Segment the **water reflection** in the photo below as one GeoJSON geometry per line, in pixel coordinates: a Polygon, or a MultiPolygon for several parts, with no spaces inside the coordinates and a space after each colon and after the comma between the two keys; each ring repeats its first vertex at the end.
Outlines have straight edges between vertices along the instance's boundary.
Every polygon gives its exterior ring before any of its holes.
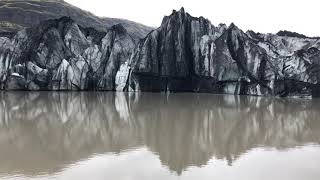
{"type": "Polygon", "coordinates": [[[7,177],[20,174],[24,177],[36,177],[40,175],[53,175],[62,171],[70,165],[84,161],[94,157],[101,157],[109,154],[107,159],[125,156],[127,152],[140,153],[144,152],[144,156],[159,160],[161,165],[178,175],[193,167],[205,167],[213,159],[225,162],[231,167],[248,152],[258,147],[275,149],[279,152],[312,144],[319,145],[320,141],[319,100],[281,99],[254,97],[224,96],[201,94],[158,94],[146,93],[138,94],[95,92],[97,93],[83,92],[0,92],[0,176],[7,177]]]}

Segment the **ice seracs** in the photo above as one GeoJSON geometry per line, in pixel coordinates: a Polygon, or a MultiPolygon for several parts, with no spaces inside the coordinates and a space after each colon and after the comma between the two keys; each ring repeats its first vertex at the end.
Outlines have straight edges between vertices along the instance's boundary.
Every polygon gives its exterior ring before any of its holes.
{"type": "Polygon", "coordinates": [[[320,59],[318,38],[283,36],[275,34],[262,34],[252,31],[244,32],[233,23],[228,27],[222,24],[216,27],[208,20],[202,17],[198,18],[193,17],[182,9],[179,11],[174,11],[171,15],[164,18],[160,27],[152,32],[138,44],[131,58],[128,62],[132,68],[128,79],[129,85],[128,89],[132,89],[136,91],[170,91],[177,92],[181,91],[200,92],[207,92],[223,94],[262,95],[285,96],[319,96],[319,80],[320,68],[319,63],[320,59]]]}
{"type": "Polygon", "coordinates": [[[222,94],[252,95],[263,96],[304,96],[313,97],[320,96],[320,38],[312,38],[294,33],[263,34],[252,31],[244,32],[234,24],[227,26],[223,24],[216,26],[204,17],[193,17],[182,8],[180,11],[173,11],[171,15],[164,17],[161,26],[151,32],[137,44],[124,27],[120,24],[115,25],[106,32],[100,32],[92,28],[85,28],[80,26],[71,19],[66,17],[54,20],[44,21],[36,27],[23,30],[12,37],[0,37],[0,88],[8,90],[16,89],[33,90],[92,90],[174,92],[206,92],[222,94]]]}
{"type": "Polygon", "coordinates": [[[65,17],[58,19],[45,21],[35,27],[26,29],[19,32],[12,38],[0,37],[0,88],[8,90],[16,89],[33,90],[115,90],[115,76],[120,67],[129,57],[131,52],[135,45],[134,41],[127,32],[121,25],[116,25],[107,32],[101,32],[97,31],[92,28],[84,28],[75,23],[72,19],[65,17]],[[19,78],[15,75],[20,74],[19,78]]]}

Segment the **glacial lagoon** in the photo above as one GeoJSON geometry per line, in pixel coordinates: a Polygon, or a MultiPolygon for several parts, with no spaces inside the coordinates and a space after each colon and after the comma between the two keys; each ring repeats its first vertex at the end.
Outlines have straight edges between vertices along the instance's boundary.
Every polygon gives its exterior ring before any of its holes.
{"type": "Polygon", "coordinates": [[[320,99],[288,99],[242,96],[180,93],[176,94],[146,93],[82,92],[0,92],[0,180],[70,180],[74,179],[81,180],[164,180],[192,180],[196,179],[207,180],[217,179],[222,180],[318,180],[320,176],[320,99]]]}

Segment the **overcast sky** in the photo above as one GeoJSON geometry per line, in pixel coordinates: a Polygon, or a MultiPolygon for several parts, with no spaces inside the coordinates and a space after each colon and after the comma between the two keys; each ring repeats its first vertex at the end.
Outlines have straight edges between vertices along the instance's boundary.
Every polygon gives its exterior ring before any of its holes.
{"type": "Polygon", "coordinates": [[[224,23],[228,25],[232,22],[245,31],[249,29],[259,32],[266,33],[270,32],[275,33],[283,29],[294,31],[310,36],[320,36],[320,0],[89,0],[64,0],[83,9],[90,11],[96,15],[101,16],[127,19],[155,27],[159,26],[164,15],[169,15],[173,9],[179,9],[183,6],[192,16],[203,16],[211,21],[215,25],[220,23],[224,23]]]}

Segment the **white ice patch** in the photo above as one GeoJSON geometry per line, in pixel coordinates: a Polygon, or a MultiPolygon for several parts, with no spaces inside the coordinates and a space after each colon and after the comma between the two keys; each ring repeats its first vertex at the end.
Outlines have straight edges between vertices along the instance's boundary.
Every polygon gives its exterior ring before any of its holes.
{"type": "MultiPolygon", "coordinates": [[[[204,62],[203,62],[205,67],[204,68],[204,74],[201,75],[211,76],[210,75],[210,66],[209,68],[211,58],[211,54],[208,53],[212,50],[214,50],[214,43],[212,41],[210,36],[206,35],[201,37],[200,45],[201,55],[205,57],[204,62]],[[211,49],[209,49],[210,47],[211,44],[211,49]]],[[[215,52],[210,52],[213,53],[215,52]]]]}
{"type": "Polygon", "coordinates": [[[277,58],[278,55],[272,50],[269,44],[263,42],[259,42],[258,45],[259,46],[265,50],[268,55],[274,58],[277,58]]]}
{"type": "Polygon", "coordinates": [[[74,73],[72,68],[68,62],[67,60],[63,59],[56,73],[53,77],[53,81],[59,81],[59,87],[54,87],[54,89],[61,90],[73,89],[72,88],[72,81],[74,77],[74,73]]]}
{"type": "Polygon", "coordinates": [[[235,94],[237,85],[235,84],[237,83],[230,83],[226,85],[225,85],[223,89],[223,92],[226,94],[235,94]]]}
{"type": "Polygon", "coordinates": [[[125,63],[121,65],[119,70],[116,75],[115,79],[116,91],[124,91],[124,89],[127,84],[128,78],[129,78],[130,68],[127,61],[126,63],[125,61],[125,63]]]}
{"type": "Polygon", "coordinates": [[[97,45],[93,46],[95,47],[90,47],[86,49],[84,55],[84,59],[87,60],[87,61],[91,66],[92,67],[94,72],[96,72],[100,66],[101,64],[102,53],[100,51],[97,45]]]}
{"type": "Polygon", "coordinates": [[[262,95],[261,90],[261,86],[258,84],[256,88],[257,88],[257,95],[261,96],[262,95]]]}
{"type": "Polygon", "coordinates": [[[77,85],[80,89],[84,89],[85,87],[85,81],[87,74],[87,73],[89,70],[88,65],[85,60],[84,60],[82,56],[81,57],[80,55],[75,58],[71,59],[71,65],[74,73],[74,77],[72,81],[73,83],[73,84],[77,85]]]}
{"type": "MultiPolygon", "coordinates": [[[[48,70],[43,69],[36,65],[31,62],[28,62],[27,65],[27,69],[31,71],[35,74],[40,74],[42,72],[47,72],[48,70]]],[[[22,66],[21,63],[20,66],[22,66]]]]}
{"type": "Polygon", "coordinates": [[[11,76],[20,77],[21,78],[25,78],[23,76],[15,72],[11,74],[11,76]]]}

